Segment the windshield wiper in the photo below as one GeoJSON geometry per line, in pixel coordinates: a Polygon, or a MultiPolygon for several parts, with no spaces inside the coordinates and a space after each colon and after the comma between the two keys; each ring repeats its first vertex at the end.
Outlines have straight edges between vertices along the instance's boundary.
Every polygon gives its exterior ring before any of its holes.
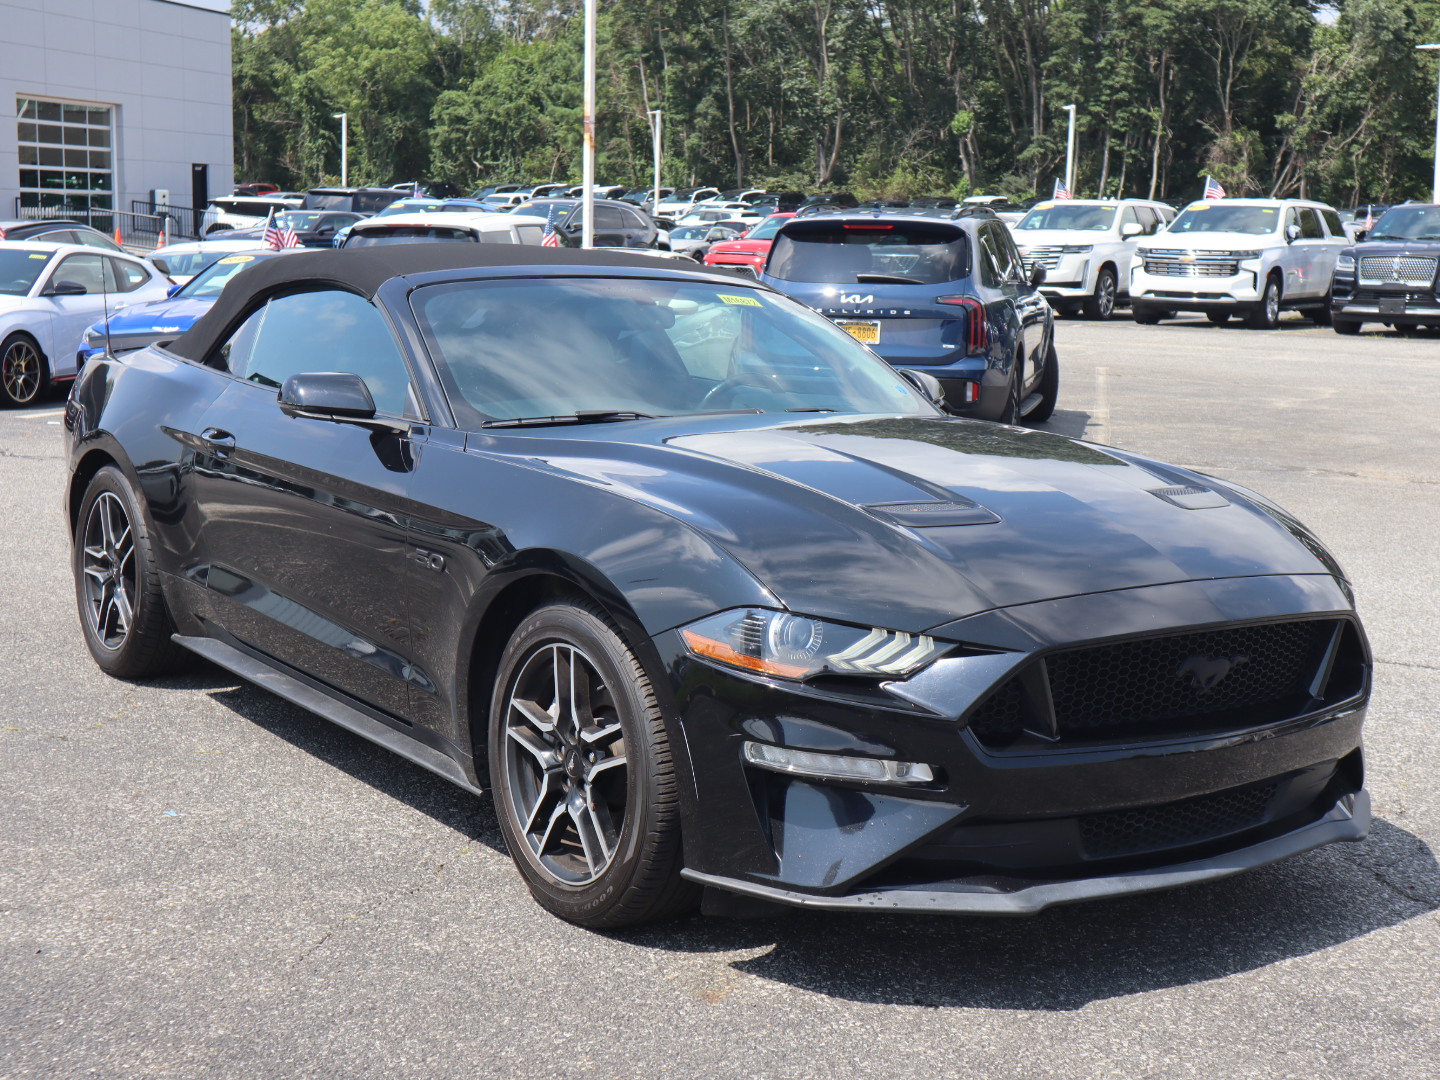
{"type": "Polygon", "coordinates": [[[832,413],[836,411],[834,408],[826,407],[795,407],[784,410],[788,413],[832,413]]]}
{"type": "Polygon", "coordinates": [[[910,284],[923,284],[924,282],[919,279],[906,276],[896,275],[864,273],[857,273],[855,277],[857,283],[887,283],[910,284]]]}
{"type": "Polygon", "coordinates": [[[481,423],[483,428],[500,428],[513,427],[603,423],[653,418],[653,414],[626,410],[600,410],[583,410],[567,414],[487,420],[481,423]]]}

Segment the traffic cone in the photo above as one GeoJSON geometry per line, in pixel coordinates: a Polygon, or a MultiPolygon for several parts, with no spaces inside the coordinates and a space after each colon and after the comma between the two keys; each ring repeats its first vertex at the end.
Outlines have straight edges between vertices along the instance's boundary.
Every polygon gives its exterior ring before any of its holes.
{"type": "Polygon", "coordinates": [[[113,239],[117,246],[123,246],[121,227],[117,224],[115,230],[113,239]]]}

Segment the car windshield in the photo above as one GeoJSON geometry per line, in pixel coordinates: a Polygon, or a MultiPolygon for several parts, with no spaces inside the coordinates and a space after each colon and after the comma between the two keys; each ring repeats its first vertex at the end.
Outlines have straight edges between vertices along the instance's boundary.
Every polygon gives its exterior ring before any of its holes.
{"type": "Polygon", "coordinates": [[[22,249],[0,250],[0,294],[22,296],[28,294],[51,257],[51,252],[39,252],[22,249]]]}
{"type": "Polygon", "coordinates": [[[1366,239],[1376,240],[1440,239],[1440,206],[1422,205],[1395,207],[1385,212],[1366,239]]]}
{"type": "Polygon", "coordinates": [[[780,227],[791,218],[774,216],[767,219],[756,226],[744,236],[748,240],[773,239],[780,227]]]}
{"type": "Polygon", "coordinates": [[[709,231],[708,228],[701,226],[689,226],[676,229],[671,235],[672,240],[679,239],[683,240],[688,239],[700,239],[705,237],[709,231]]]}
{"type": "Polygon", "coordinates": [[[466,229],[440,226],[400,225],[351,232],[345,242],[345,248],[426,242],[477,242],[479,238],[466,229]]]}
{"type": "Polygon", "coordinates": [[[165,262],[170,277],[194,277],[228,253],[223,250],[207,251],[203,250],[190,253],[167,254],[162,251],[155,256],[165,262]]]}
{"type": "Polygon", "coordinates": [[[1221,232],[1254,235],[1264,235],[1276,232],[1280,218],[1280,208],[1245,205],[1225,205],[1221,203],[1196,203],[1186,207],[1167,228],[1166,233],[1207,232],[1221,232]]]}
{"type": "Polygon", "coordinates": [[[408,213],[426,213],[439,211],[445,208],[445,203],[439,200],[427,202],[407,200],[389,205],[372,216],[376,218],[408,213]]]}
{"type": "Polygon", "coordinates": [[[298,231],[314,229],[322,216],[322,212],[316,211],[289,211],[275,216],[275,224],[281,228],[289,228],[298,231]]]}
{"type": "Polygon", "coordinates": [[[1117,204],[1082,204],[1046,202],[1036,206],[1014,227],[1018,230],[1106,231],[1112,228],[1118,211],[1117,204]]]}
{"type": "Polygon", "coordinates": [[[212,200],[211,207],[221,212],[240,216],[265,217],[271,210],[282,211],[291,209],[295,204],[269,200],[246,198],[221,198],[212,200]]]}
{"type": "Polygon", "coordinates": [[[781,280],[843,284],[940,284],[968,276],[969,259],[965,232],[949,224],[889,223],[844,223],[811,219],[780,234],[775,241],[767,274],[781,280]]]}
{"type": "Polygon", "coordinates": [[[240,253],[222,257],[194,277],[179,290],[176,295],[191,298],[213,298],[218,297],[229,280],[242,270],[260,260],[271,257],[263,253],[240,253]]]}
{"type": "Polygon", "coordinates": [[[797,411],[932,415],[935,409],[888,366],[829,321],[787,298],[766,291],[673,280],[601,278],[472,281],[421,287],[411,299],[456,411],[471,425],[490,419],[562,417],[595,410],[671,415],[730,411],[777,412],[797,411]]]}

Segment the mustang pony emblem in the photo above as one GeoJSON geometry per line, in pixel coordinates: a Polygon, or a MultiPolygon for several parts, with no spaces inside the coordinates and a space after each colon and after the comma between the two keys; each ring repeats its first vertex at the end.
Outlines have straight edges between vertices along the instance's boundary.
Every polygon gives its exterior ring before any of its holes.
{"type": "Polygon", "coordinates": [[[1175,675],[1185,681],[1200,695],[1206,694],[1227,677],[1234,668],[1249,662],[1250,658],[1244,654],[1230,657],[1210,657],[1199,655],[1193,655],[1186,658],[1175,671],[1175,675]]]}

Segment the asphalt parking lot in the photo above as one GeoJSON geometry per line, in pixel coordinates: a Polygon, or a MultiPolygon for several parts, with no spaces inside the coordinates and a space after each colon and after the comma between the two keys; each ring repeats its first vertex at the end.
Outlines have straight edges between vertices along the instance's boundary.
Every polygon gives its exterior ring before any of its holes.
{"type": "Polygon", "coordinates": [[[1175,461],[1260,490],[1313,526],[1351,574],[1378,663],[1366,748],[1377,823],[1364,844],[1335,846],[1212,885],[1004,920],[802,914],[756,921],[700,919],[606,935],[552,919],[531,901],[506,857],[490,805],[213,668],[146,685],[106,679],[87,658],[76,625],[59,496],[63,480],[58,399],[0,420],[0,1077],[291,1077],[928,1078],[1431,1080],[1440,1074],[1440,414],[1440,335],[1342,337],[1291,316],[1269,334],[1184,318],[1158,326],[1060,322],[1061,404],[1047,428],[1175,461]]]}

